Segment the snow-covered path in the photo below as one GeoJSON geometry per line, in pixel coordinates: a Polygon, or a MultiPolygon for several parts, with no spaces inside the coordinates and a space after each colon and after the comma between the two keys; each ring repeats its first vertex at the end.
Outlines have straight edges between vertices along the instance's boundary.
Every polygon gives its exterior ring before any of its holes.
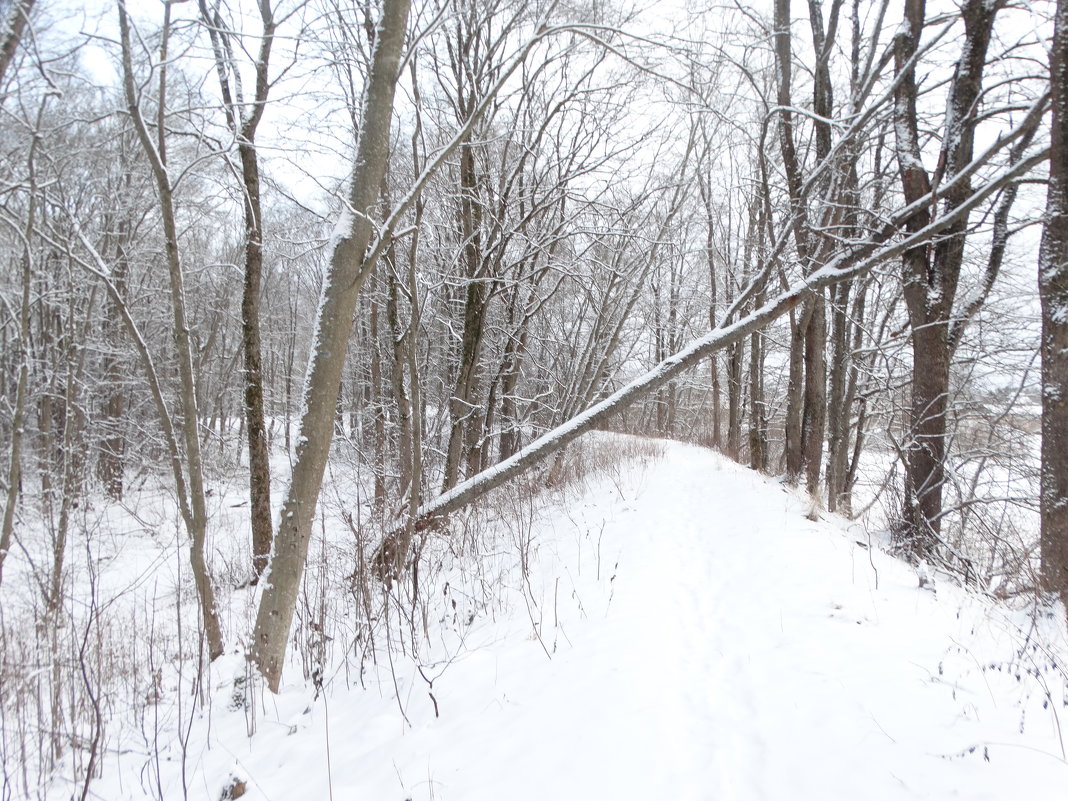
{"type": "MultiPolygon", "coordinates": [[[[486,655],[482,704],[457,706],[442,740],[427,731],[422,760],[436,797],[464,799],[628,798],[703,799],[1011,798],[1045,795],[1068,786],[1068,768],[1061,760],[1052,711],[1027,721],[1024,698],[996,697],[964,649],[989,642],[972,628],[1005,629],[960,592],[919,589],[915,572],[884,556],[857,543],[863,532],[806,520],[804,504],[771,482],[701,449],[670,445],[667,454],[630,487],[617,488],[601,539],[603,552],[618,557],[613,599],[603,615],[590,609],[582,627],[549,663],[532,643],[486,655]]],[[[578,510],[591,528],[605,508],[587,495],[591,508],[578,510]]],[[[983,655],[999,662],[1013,657],[1011,642],[1000,656],[983,655]]]]}
{"type": "MultiPolygon", "coordinates": [[[[463,649],[446,665],[424,665],[441,716],[435,718],[426,680],[402,663],[373,691],[335,689],[304,712],[308,691],[297,686],[268,702],[254,740],[242,743],[243,715],[215,721],[216,745],[203,755],[203,786],[211,792],[226,764],[249,784],[246,799],[340,799],[476,801],[627,800],[717,801],[1058,798],[1068,786],[1068,766],[1062,757],[1059,725],[1068,722],[1063,672],[1041,647],[1025,646],[1026,614],[1003,611],[948,585],[921,590],[914,570],[866,546],[864,531],[836,520],[809,521],[805,501],[774,483],[703,449],[668,443],[664,458],[591,483],[588,491],[535,522],[529,604],[473,623],[463,649]],[[395,685],[410,724],[401,720],[395,685]]],[[[1038,624],[1053,633],[1064,621],[1051,619],[1038,624]]]]}

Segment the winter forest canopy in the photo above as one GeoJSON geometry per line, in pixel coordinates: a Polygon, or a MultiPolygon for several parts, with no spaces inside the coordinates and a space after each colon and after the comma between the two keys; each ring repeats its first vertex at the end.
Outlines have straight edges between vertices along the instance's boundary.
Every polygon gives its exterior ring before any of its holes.
{"type": "Polygon", "coordinates": [[[1068,2],[833,0],[633,4],[544,0],[200,0],[79,3],[0,1],[0,374],[2,685],[32,681],[38,701],[4,695],[5,727],[4,777],[31,751],[42,775],[75,749],[88,789],[108,701],[146,689],[117,689],[99,657],[110,606],[92,588],[101,555],[130,527],[176,543],[163,553],[188,590],[177,660],[196,673],[225,653],[249,654],[249,681],[321,680],[329,647],[307,644],[317,594],[307,584],[339,540],[346,544],[335,590],[364,622],[355,652],[371,654],[391,604],[417,638],[421,574],[470,509],[503,489],[566,483],[576,439],[594,428],[694,442],[809,493],[814,518],[826,509],[887,532],[892,552],[996,598],[1068,598],[1068,237],[1065,178],[1068,2]]]}

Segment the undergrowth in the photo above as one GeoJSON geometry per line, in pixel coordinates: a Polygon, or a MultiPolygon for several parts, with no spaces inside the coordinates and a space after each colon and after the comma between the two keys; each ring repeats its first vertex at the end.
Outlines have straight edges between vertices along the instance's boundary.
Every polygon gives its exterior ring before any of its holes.
{"type": "MultiPolygon", "coordinates": [[[[258,597],[248,582],[247,526],[241,488],[228,455],[213,467],[211,567],[229,650],[222,659],[207,663],[184,539],[171,495],[148,478],[119,505],[96,496],[84,503],[66,560],[62,601],[54,610],[44,604],[49,556],[44,535],[23,537],[42,546],[8,561],[0,607],[0,780],[0,799],[61,797],[92,798],[92,781],[112,771],[139,776],[134,796],[159,799],[202,797],[192,777],[201,766],[189,751],[219,711],[244,714],[247,735],[253,736],[271,707],[269,695],[243,656],[258,597]]],[[[530,579],[543,547],[536,534],[546,515],[563,508],[598,481],[620,484],[636,465],[648,466],[663,454],[660,442],[595,433],[578,440],[549,463],[500,488],[417,540],[412,571],[387,588],[368,569],[369,558],[389,521],[371,502],[369,469],[351,470],[352,458],[333,464],[323,493],[295,619],[284,680],[305,687],[310,703],[340,687],[390,686],[400,665],[415,666],[438,713],[433,687],[455,659],[496,620],[518,607],[526,609],[533,637],[551,654],[559,643],[548,635],[554,616],[544,588],[530,579]]],[[[404,718],[412,696],[398,693],[398,713],[404,718]]]]}

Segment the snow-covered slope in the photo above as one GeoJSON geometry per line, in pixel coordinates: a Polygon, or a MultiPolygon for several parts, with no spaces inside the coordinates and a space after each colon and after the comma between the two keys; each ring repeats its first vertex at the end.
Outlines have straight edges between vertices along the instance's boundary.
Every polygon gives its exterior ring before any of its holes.
{"type": "MultiPolygon", "coordinates": [[[[446,611],[459,596],[454,618],[431,609],[430,639],[416,664],[398,652],[367,671],[364,690],[335,670],[317,699],[293,669],[280,696],[256,693],[254,737],[246,737],[251,711],[226,708],[226,676],[241,669],[239,656],[226,657],[213,671],[217,700],[189,735],[186,784],[190,798],[218,798],[231,775],[244,782],[245,799],[439,799],[443,801],[545,801],[549,799],[715,800],[998,799],[1062,797],[1068,782],[1061,723],[1067,724],[1064,617],[996,606],[942,580],[921,589],[915,570],[870,547],[864,529],[837,519],[809,520],[803,498],[707,450],[666,442],[662,458],[629,461],[617,475],[601,474],[548,507],[530,510],[521,531],[499,529],[501,564],[529,563],[529,574],[504,572],[497,608],[464,609],[462,581],[443,568],[428,591],[446,611]]],[[[93,790],[102,799],[145,797],[145,761],[111,758],[93,790]]],[[[166,799],[183,797],[176,760],[164,759],[159,775],[166,799]]]]}

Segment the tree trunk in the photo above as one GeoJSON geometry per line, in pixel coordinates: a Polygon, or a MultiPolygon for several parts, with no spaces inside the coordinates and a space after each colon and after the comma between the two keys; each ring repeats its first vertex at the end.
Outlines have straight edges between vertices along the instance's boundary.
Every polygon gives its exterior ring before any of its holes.
{"type": "Polygon", "coordinates": [[[1042,457],[1040,502],[1042,573],[1046,588],[1068,605],[1068,0],[1058,0],[1050,67],[1052,94],[1051,152],[1046,224],[1040,252],[1039,286],[1042,309],[1042,457]]]}
{"type": "Polygon", "coordinates": [[[263,233],[258,160],[253,142],[247,139],[239,145],[245,200],[245,265],[241,306],[244,367],[244,406],[249,454],[250,519],[252,534],[253,570],[258,579],[267,567],[273,535],[271,514],[269,445],[264,410],[264,389],[260,316],[263,264],[263,233]]]}
{"type": "Polygon", "coordinates": [[[219,11],[209,12],[206,0],[200,0],[200,9],[212,42],[223,101],[229,126],[237,139],[242,181],[245,230],[245,262],[241,306],[244,393],[243,398],[249,457],[250,520],[252,535],[253,570],[257,581],[266,568],[273,536],[271,514],[269,446],[264,407],[264,386],[260,313],[262,289],[264,232],[261,199],[261,181],[255,137],[269,94],[268,66],[276,27],[270,0],[257,2],[262,24],[262,33],[255,65],[255,93],[247,115],[239,83],[233,86],[231,76],[239,73],[239,65],[233,63],[234,48],[229,40],[233,34],[227,30],[219,11]]]}
{"type": "Polygon", "coordinates": [[[376,293],[372,291],[369,298],[370,312],[368,319],[368,341],[370,348],[370,382],[366,389],[365,413],[370,412],[370,430],[374,455],[373,462],[373,501],[375,510],[382,514],[385,510],[387,490],[386,482],[388,441],[386,432],[385,391],[383,376],[379,312],[379,301],[376,293]]]}
{"type": "MultiPolygon", "coordinates": [[[[951,351],[949,334],[953,318],[956,291],[962,265],[968,217],[965,213],[933,244],[910,249],[902,258],[904,293],[912,335],[913,366],[909,440],[906,446],[905,500],[901,524],[895,533],[897,545],[915,559],[929,558],[940,541],[951,351]]],[[[976,105],[980,97],[986,54],[998,5],[979,0],[969,0],[961,11],[966,30],[962,53],[949,92],[938,179],[946,185],[972,161],[976,105]]],[[[922,163],[917,112],[917,87],[914,67],[907,64],[917,50],[924,23],[924,0],[909,0],[906,5],[905,22],[895,38],[895,61],[900,80],[895,96],[895,127],[899,168],[906,203],[914,202],[931,191],[932,181],[922,163]]],[[[972,191],[968,179],[953,183],[942,203],[945,213],[958,209],[972,191]]],[[[930,208],[918,210],[905,224],[906,231],[917,231],[931,220],[930,208]]]]}
{"type": "MultiPolygon", "coordinates": [[[[791,95],[792,65],[790,22],[790,0],[774,0],[774,35],[777,77],[777,97],[780,119],[778,129],[779,141],[790,201],[790,226],[798,259],[806,275],[812,268],[806,201],[802,193],[801,167],[795,145],[791,95]]],[[[804,466],[805,454],[804,402],[813,377],[805,375],[806,344],[814,307],[812,301],[807,299],[802,312],[791,316],[791,332],[785,434],[786,479],[789,484],[796,484],[804,466]]]]}
{"type": "MultiPolygon", "coordinates": [[[[118,351],[121,340],[122,325],[116,304],[109,299],[105,320],[105,338],[110,348],[105,360],[104,373],[107,396],[104,409],[104,418],[101,423],[104,433],[100,443],[100,453],[97,463],[97,475],[106,494],[114,501],[122,500],[124,492],[125,450],[126,440],[124,431],[126,403],[125,380],[118,351]]],[[[120,293],[125,293],[126,258],[120,254],[113,276],[120,293]]]]}
{"type": "Polygon", "coordinates": [[[804,385],[804,347],[805,335],[804,331],[805,315],[792,312],[790,322],[790,341],[786,406],[784,429],[785,443],[785,476],[787,484],[796,485],[802,472],[803,458],[802,416],[804,385]]]}
{"type": "MultiPolygon", "coordinates": [[[[133,70],[129,25],[124,0],[119,1],[119,16],[123,63],[123,79],[126,102],[143,148],[149,160],[157,187],[165,240],[165,261],[168,271],[179,378],[179,396],[186,467],[189,504],[186,526],[190,536],[190,561],[198,596],[210,660],[222,654],[223,640],[212,584],[205,557],[207,517],[192,345],[185,304],[184,274],[180,254],[173,192],[168,171],[166,149],[166,127],[164,123],[167,72],[165,66],[159,69],[158,118],[155,123],[157,139],[153,142],[149,128],[141,114],[140,101],[133,70]]],[[[159,64],[166,66],[171,7],[166,5],[159,64]]]]}
{"type": "MultiPolygon", "coordinates": [[[[2,85],[5,75],[13,60],[36,0],[17,0],[10,8],[7,18],[3,20],[6,34],[0,43],[0,85],[2,85]]],[[[2,96],[0,96],[0,103],[2,103],[2,96]]]]}
{"type": "Polygon", "coordinates": [[[473,147],[465,142],[460,149],[461,196],[460,201],[460,229],[463,245],[463,258],[467,275],[465,295],[463,328],[461,336],[460,357],[455,384],[449,401],[450,429],[443,480],[443,492],[458,483],[461,464],[468,467],[473,444],[481,439],[478,410],[475,402],[479,377],[478,370],[488,292],[481,267],[481,215],[473,147]]]}
{"type": "Polygon", "coordinates": [[[358,293],[373,265],[365,254],[373,232],[371,220],[388,159],[393,100],[410,5],[409,0],[384,0],[381,21],[377,32],[349,198],[350,210],[338,229],[340,235],[331,255],[318,314],[314,349],[305,386],[305,406],[290,487],[281,514],[266,585],[259,605],[251,646],[251,657],[273,692],[279,689],[287,644],[309,546],[314,515],[330,448],[334,413],[358,293]]]}
{"type": "Polygon", "coordinates": [[[521,432],[515,393],[518,388],[523,359],[529,334],[530,316],[524,313],[517,330],[513,329],[505,345],[501,381],[501,431],[499,443],[499,461],[509,458],[518,451],[521,445],[521,432]]]}
{"type": "Polygon", "coordinates": [[[849,406],[845,403],[846,389],[846,375],[849,361],[847,305],[849,301],[850,284],[846,283],[832,289],[831,352],[831,364],[829,373],[828,420],[828,454],[826,476],[828,511],[837,512],[844,476],[844,461],[842,457],[847,451],[850,414],[849,406]]]}
{"type": "Polygon", "coordinates": [[[826,305],[823,293],[815,293],[810,300],[811,311],[805,337],[804,352],[805,376],[803,425],[802,423],[803,461],[805,467],[807,491],[814,498],[818,498],[820,473],[822,464],[823,444],[826,426],[826,305]]]}
{"type": "MultiPolygon", "coordinates": [[[[763,381],[764,360],[763,355],[763,339],[761,334],[755,332],[750,339],[749,390],[749,461],[751,469],[762,472],[767,471],[767,437],[765,403],[763,381]]],[[[761,305],[762,299],[757,297],[756,305],[761,305]]]]}
{"type": "Polygon", "coordinates": [[[741,453],[741,437],[743,413],[743,383],[744,339],[742,339],[728,347],[727,351],[728,383],[728,422],[727,455],[733,460],[739,460],[741,453]]]}
{"type": "MultiPolygon", "coordinates": [[[[99,455],[96,465],[96,473],[106,494],[114,501],[122,500],[124,492],[126,437],[126,378],[123,373],[123,363],[119,355],[123,344],[123,325],[120,304],[125,302],[129,262],[127,250],[131,237],[131,225],[126,212],[122,211],[123,216],[115,224],[116,231],[115,256],[111,271],[112,279],[120,297],[118,301],[109,297],[106,303],[103,325],[103,337],[108,346],[103,367],[106,397],[101,425],[103,432],[99,445],[99,455]]],[[[129,193],[133,180],[132,172],[126,167],[122,181],[123,190],[129,193]]]]}
{"type": "Polygon", "coordinates": [[[399,320],[399,294],[397,274],[396,248],[391,246],[385,254],[391,268],[384,273],[387,286],[387,300],[386,311],[388,330],[392,345],[392,358],[390,366],[390,381],[394,402],[397,408],[399,480],[398,492],[402,497],[411,488],[412,472],[411,454],[412,444],[412,405],[405,384],[405,366],[407,362],[407,349],[415,344],[409,341],[408,331],[401,328],[399,320]]]}

